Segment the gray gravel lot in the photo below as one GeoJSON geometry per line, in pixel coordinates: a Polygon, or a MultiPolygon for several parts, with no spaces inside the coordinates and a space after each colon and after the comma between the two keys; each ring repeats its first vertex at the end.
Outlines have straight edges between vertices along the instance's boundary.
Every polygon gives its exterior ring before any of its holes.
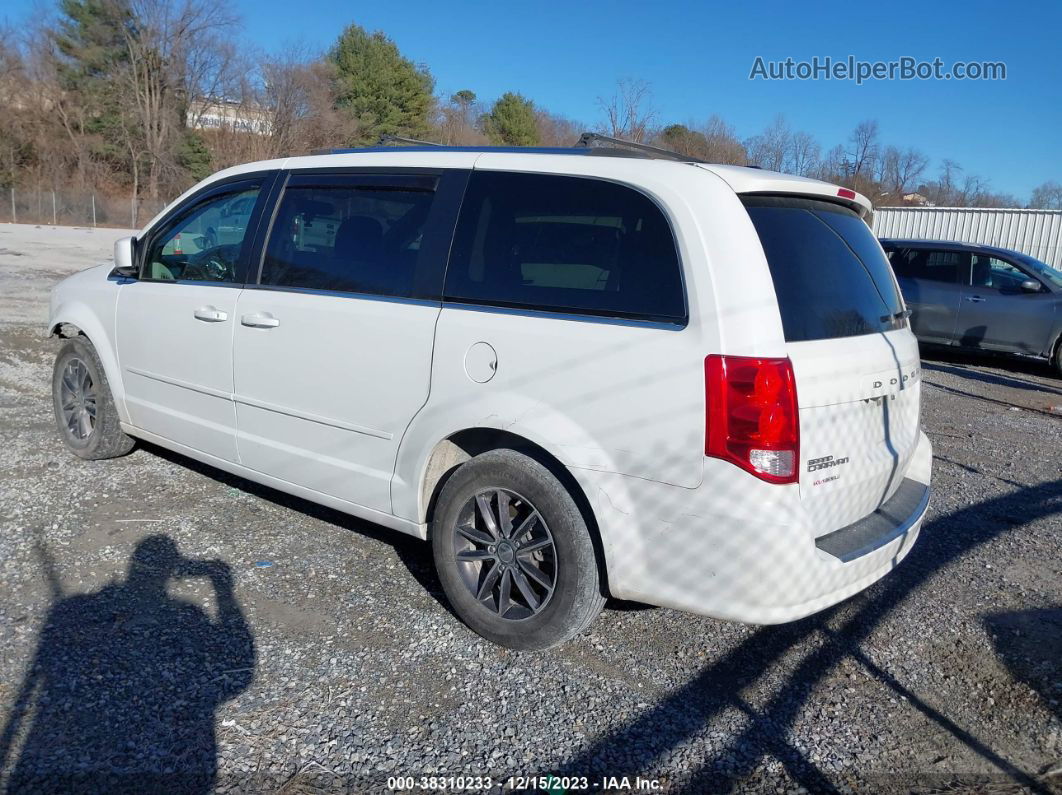
{"type": "Polygon", "coordinates": [[[1062,403],[1062,382],[1040,363],[933,354],[925,363],[924,424],[936,447],[934,497],[919,545],[896,573],[842,605],[794,624],[757,628],[633,604],[611,602],[589,633],[549,653],[514,653],[484,643],[451,616],[442,599],[427,545],[145,446],[113,462],[85,462],[65,452],[53,427],[48,381],[56,344],[42,336],[47,286],[66,273],[108,258],[115,232],[0,226],[0,763],[0,789],[386,791],[389,776],[490,776],[497,787],[510,776],[557,774],[587,777],[592,792],[609,776],[656,778],[667,791],[1062,791],[1062,418],[1050,412],[1062,403]]]}

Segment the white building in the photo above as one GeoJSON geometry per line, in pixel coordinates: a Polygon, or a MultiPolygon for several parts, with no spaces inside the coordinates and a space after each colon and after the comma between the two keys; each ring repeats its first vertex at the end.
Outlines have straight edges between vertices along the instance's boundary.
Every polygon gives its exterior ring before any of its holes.
{"type": "Polygon", "coordinates": [[[262,135],[268,135],[271,131],[271,121],[267,110],[256,104],[210,97],[194,98],[189,104],[186,125],[193,129],[225,129],[262,135]]]}

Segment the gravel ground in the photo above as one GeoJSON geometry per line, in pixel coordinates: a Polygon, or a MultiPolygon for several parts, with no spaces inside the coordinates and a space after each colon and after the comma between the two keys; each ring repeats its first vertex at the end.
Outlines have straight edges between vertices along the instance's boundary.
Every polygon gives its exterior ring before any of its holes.
{"type": "Polygon", "coordinates": [[[1050,408],[1062,404],[1062,384],[1042,363],[934,355],[925,363],[924,424],[936,447],[935,494],[919,545],[896,573],[842,605],[791,625],[755,627],[613,601],[587,634],[549,653],[512,653],[481,641],[450,615],[442,598],[425,544],[228,476],[148,445],[111,462],[84,462],[65,452],[53,428],[48,381],[56,344],[42,336],[47,285],[68,272],[105,259],[118,232],[0,226],[0,756],[0,787],[33,789],[320,791],[385,791],[392,776],[487,776],[497,788],[508,776],[562,774],[586,778],[591,792],[620,788],[605,776],[653,779],[662,791],[1062,791],[1062,421],[1050,408]]]}

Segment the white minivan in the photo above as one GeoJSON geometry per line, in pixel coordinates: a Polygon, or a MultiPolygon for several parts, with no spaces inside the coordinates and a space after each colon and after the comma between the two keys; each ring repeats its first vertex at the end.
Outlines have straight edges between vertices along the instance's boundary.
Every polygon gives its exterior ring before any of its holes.
{"type": "Polygon", "coordinates": [[[864,589],[898,565],[914,545],[930,496],[931,446],[920,428],[920,356],[894,276],[865,220],[872,209],[865,197],[835,185],[751,168],[712,165],[607,148],[529,149],[410,147],[346,151],[243,165],[220,172],[186,192],[136,236],[115,244],[116,266],[91,268],[66,279],[53,291],[49,329],[63,338],[53,373],[54,404],[60,435],[75,453],[90,460],[122,455],[138,437],[240,476],[431,541],[439,577],[456,614],[485,638],[516,649],[545,648],[587,628],[610,596],[756,624],[786,622],[819,611],[864,589]],[[209,235],[204,220],[221,217],[229,224],[224,238],[209,235]]]}

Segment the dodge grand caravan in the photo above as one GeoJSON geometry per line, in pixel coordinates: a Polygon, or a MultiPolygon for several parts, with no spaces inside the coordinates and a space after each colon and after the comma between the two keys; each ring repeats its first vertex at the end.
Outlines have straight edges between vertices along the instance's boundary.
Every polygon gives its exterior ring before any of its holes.
{"type": "Polygon", "coordinates": [[[344,152],[248,164],[222,171],[189,190],[135,236],[115,243],[115,267],[90,268],[65,280],[53,290],[49,330],[62,338],[52,380],[58,431],[74,453],[91,460],[122,455],[142,438],[223,470],[430,541],[439,577],[456,614],[485,638],[513,648],[543,648],[568,639],[592,623],[607,595],[765,625],[797,619],[854,595],[893,569],[913,547],[930,498],[931,448],[920,426],[919,352],[890,266],[864,220],[871,209],[865,197],[835,185],[754,169],[674,161],[604,149],[508,150],[412,147],[344,152]],[[231,225],[223,239],[207,232],[217,216],[231,225]]]}

